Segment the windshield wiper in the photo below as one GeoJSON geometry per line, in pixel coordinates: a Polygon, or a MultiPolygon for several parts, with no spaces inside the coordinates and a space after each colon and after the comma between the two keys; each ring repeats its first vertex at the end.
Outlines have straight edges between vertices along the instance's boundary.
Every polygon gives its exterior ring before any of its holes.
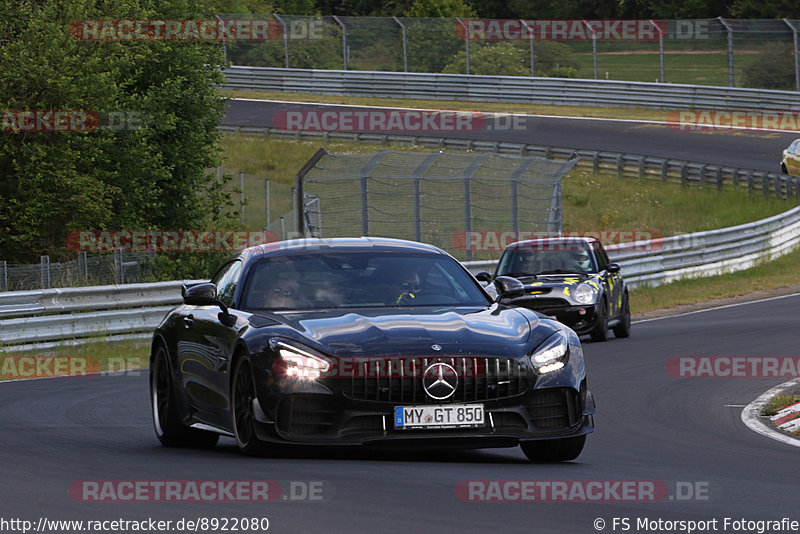
{"type": "Polygon", "coordinates": [[[587,273],[583,272],[570,270],[558,269],[553,269],[555,270],[550,270],[542,271],[537,274],[577,274],[584,275],[587,273]]]}
{"type": "Polygon", "coordinates": [[[497,276],[501,276],[518,277],[525,276],[530,276],[535,277],[536,275],[532,273],[522,272],[513,272],[511,273],[504,273],[497,276]]]}

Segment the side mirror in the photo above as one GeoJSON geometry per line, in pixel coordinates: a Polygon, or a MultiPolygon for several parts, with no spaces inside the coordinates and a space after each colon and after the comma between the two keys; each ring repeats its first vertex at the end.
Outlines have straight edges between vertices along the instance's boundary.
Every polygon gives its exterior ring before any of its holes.
{"type": "Polygon", "coordinates": [[[201,306],[211,305],[215,305],[218,303],[217,296],[217,288],[215,284],[211,283],[202,283],[187,288],[184,284],[182,288],[182,295],[185,304],[201,306]]]}
{"type": "Polygon", "coordinates": [[[486,272],[481,272],[476,275],[476,279],[479,281],[486,282],[488,283],[492,281],[492,277],[490,273],[486,272]]]}
{"type": "Polygon", "coordinates": [[[606,267],[607,272],[612,273],[616,273],[620,272],[620,265],[616,263],[609,263],[606,267]]]}
{"type": "Polygon", "coordinates": [[[498,291],[498,300],[506,298],[514,298],[524,295],[524,286],[522,282],[515,278],[504,276],[499,276],[493,281],[498,291]]]}
{"type": "Polygon", "coordinates": [[[222,311],[218,317],[221,323],[231,327],[235,322],[235,317],[230,314],[228,308],[222,301],[217,298],[217,288],[215,284],[211,283],[202,283],[188,288],[184,285],[182,288],[182,295],[185,304],[199,306],[216,306],[220,307],[222,311]]]}

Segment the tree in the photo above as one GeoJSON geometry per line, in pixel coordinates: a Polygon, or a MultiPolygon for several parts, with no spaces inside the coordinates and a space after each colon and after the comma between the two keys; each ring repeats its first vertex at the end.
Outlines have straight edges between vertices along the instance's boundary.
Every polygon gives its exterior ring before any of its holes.
{"type": "Polygon", "coordinates": [[[207,17],[207,6],[190,0],[163,5],[155,0],[53,0],[45,3],[28,0],[0,0],[3,17],[0,21],[0,106],[6,120],[0,142],[0,258],[13,262],[33,262],[46,253],[56,260],[67,257],[66,234],[75,229],[188,229],[223,223],[227,196],[206,169],[218,165],[217,126],[224,112],[224,103],[213,86],[220,81],[221,48],[219,44],[182,41],[83,41],[70,34],[70,23],[84,19],[182,19],[207,17]],[[101,118],[101,128],[85,131],[53,131],[38,133],[16,130],[12,110],[32,112],[61,111],[101,118]],[[113,125],[106,124],[109,117],[115,117],[113,125]]]}

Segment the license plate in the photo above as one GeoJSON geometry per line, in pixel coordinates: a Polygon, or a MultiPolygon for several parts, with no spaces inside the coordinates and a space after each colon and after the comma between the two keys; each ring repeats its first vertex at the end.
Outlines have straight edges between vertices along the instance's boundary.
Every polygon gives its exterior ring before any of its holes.
{"type": "Polygon", "coordinates": [[[395,407],[395,415],[394,420],[396,429],[460,428],[473,428],[485,426],[484,408],[482,404],[451,404],[447,405],[413,406],[405,406],[395,407]]]}

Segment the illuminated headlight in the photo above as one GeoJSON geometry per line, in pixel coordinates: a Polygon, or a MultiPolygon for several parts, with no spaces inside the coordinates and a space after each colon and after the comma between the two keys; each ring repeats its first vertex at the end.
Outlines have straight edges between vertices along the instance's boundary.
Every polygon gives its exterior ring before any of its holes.
{"type": "Polygon", "coordinates": [[[281,341],[271,343],[273,350],[277,350],[283,364],[280,370],[282,375],[288,378],[297,378],[311,380],[316,380],[325,373],[330,370],[331,365],[329,361],[320,356],[281,341]]]}
{"type": "Polygon", "coordinates": [[[596,292],[594,288],[588,284],[582,282],[576,289],[574,293],[574,298],[578,303],[585,304],[589,304],[594,302],[596,296],[596,292]]]}
{"type": "Polygon", "coordinates": [[[534,367],[539,373],[544,374],[552,372],[563,368],[569,353],[569,344],[567,336],[563,332],[558,332],[552,336],[535,352],[531,356],[531,361],[534,367]]]}

